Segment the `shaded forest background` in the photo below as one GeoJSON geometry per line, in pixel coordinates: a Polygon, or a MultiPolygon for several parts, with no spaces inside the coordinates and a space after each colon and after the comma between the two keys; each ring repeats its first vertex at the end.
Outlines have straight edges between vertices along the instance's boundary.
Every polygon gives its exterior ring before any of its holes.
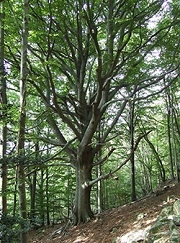
{"type": "Polygon", "coordinates": [[[158,185],[169,179],[180,179],[180,104],[179,67],[180,24],[178,1],[104,1],[30,1],[23,1],[0,1],[0,50],[1,108],[0,112],[1,140],[1,198],[2,222],[1,226],[2,242],[28,242],[27,233],[28,229],[70,220],[75,224],[87,221],[103,210],[116,207],[145,196],[155,190],[158,185]]]}

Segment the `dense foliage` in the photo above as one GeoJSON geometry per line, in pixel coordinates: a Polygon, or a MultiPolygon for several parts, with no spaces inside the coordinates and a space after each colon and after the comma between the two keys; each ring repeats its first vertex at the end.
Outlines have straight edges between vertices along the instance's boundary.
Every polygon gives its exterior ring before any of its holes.
{"type": "MultiPolygon", "coordinates": [[[[26,230],[29,225],[19,223],[28,220],[33,228],[70,219],[75,224],[91,219],[94,214],[108,208],[114,207],[143,196],[151,192],[161,183],[168,179],[180,178],[179,152],[180,148],[180,120],[179,53],[180,41],[179,37],[180,25],[178,1],[154,1],[144,0],[118,1],[114,0],[104,1],[61,0],[39,1],[9,1],[0,1],[1,9],[0,17],[1,99],[0,122],[2,134],[2,154],[0,159],[2,167],[2,187],[1,192],[3,217],[10,220],[2,226],[7,228],[14,216],[12,232],[5,234],[10,237],[17,229],[21,236],[21,242],[26,243],[26,230]]],[[[5,237],[3,242],[9,242],[5,237]]]]}

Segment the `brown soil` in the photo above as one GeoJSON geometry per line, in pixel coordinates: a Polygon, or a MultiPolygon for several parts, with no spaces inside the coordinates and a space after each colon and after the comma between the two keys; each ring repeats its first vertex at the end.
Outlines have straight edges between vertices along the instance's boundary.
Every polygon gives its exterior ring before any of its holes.
{"type": "Polygon", "coordinates": [[[172,203],[177,199],[180,199],[180,183],[177,184],[170,182],[167,184],[162,186],[155,192],[150,196],[137,201],[132,203],[127,204],[121,207],[108,210],[104,211],[93,220],[84,224],[81,224],[70,228],[67,233],[63,236],[59,234],[52,236],[55,231],[61,227],[60,225],[55,225],[57,226],[42,229],[37,231],[33,231],[30,233],[31,243],[72,243],[111,243],[116,237],[120,237],[125,234],[131,231],[139,229],[143,229],[153,224],[156,219],[162,208],[172,203]]]}

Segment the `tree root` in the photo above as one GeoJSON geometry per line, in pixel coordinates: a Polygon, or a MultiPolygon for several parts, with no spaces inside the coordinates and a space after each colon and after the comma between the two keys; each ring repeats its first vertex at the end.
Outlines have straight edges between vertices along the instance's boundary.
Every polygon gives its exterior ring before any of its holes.
{"type": "Polygon", "coordinates": [[[72,221],[71,220],[67,220],[69,221],[63,225],[63,226],[56,230],[52,233],[50,238],[53,239],[51,238],[56,238],[58,236],[65,236],[63,235],[67,234],[68,231],[71,225],[72,225],[72,221]]]}

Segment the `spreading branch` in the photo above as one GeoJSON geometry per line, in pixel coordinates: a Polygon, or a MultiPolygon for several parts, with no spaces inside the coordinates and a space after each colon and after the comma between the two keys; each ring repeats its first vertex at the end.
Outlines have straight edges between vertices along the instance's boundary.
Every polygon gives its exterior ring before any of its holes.
{"type": "Polygon", "coordinates": [[[110,177],[122,168],[131,158],[135,152],[141,140],[149,134],[152,130],[151,130],[146,133],[139,136],[136,142],[134,147],[128,157],[116,168],[112,171],[111,171],[106,174],[102,175],[95,179],[86,183],[86,187],[91,186],[98,182],[99,181],[104,179],[108,179],[110,177]]]}

